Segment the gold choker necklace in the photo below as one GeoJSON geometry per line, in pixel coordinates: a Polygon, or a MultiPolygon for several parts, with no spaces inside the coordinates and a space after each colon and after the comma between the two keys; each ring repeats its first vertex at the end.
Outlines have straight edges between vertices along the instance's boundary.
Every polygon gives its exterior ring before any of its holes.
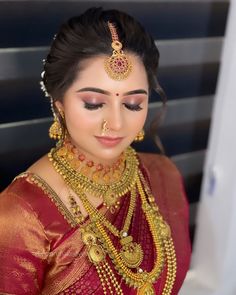
{"type": "Polygon", "coordinates": [[[66,182],[75,182],[78,188],[83,191],[93,194],[96,197],[103,198],[103,203],[113,214],[118,207],[120,203],[119,198],[132,189],[131,188],[135,185],[135,180],[138,169],[138,162],[134,151],[131,147],[127,149],[124,154],[124,167],[122,175],[121,174],[120,179],[108,184],[104,183],[100,183],[95,181],[77,170],[72,163],[73,159],[70,151],[69,151],[64,147],[57,148],[53,148],[48,155],[50,160],[58,173],[62,175],[62,176],[66,182]]]}
{"type": "Polygon", "coordinates": [[[119,180],[124,170],[125,160],[125,156],[123,152],[116,162],[111,165],[106,165],[99,163],[94,163],[94,161],[86,159],[86,156],[82,153],[67,139],[66,139],[61,147],[57,151],[57,155],[67,160],[70,164],[72,168],[73,168],[85,176],[89,178],[95,182],[98,183],[108,184],[119,180]]]}

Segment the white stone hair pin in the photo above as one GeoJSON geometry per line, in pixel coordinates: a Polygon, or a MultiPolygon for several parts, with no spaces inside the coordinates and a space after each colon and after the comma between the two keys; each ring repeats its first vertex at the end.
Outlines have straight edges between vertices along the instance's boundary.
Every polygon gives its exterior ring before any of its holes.
{"type": "MultiPolygon", "coordinates": [[[[41,90],[44,92],[45,97],[50,97],[49,93],[48,93],[45,85],[42,79],[39,83],[40,85],[41,90]]],[[[44,70],[41,74],[41,78],[43,79],[45,74],[45,72],[44,70]]]]}

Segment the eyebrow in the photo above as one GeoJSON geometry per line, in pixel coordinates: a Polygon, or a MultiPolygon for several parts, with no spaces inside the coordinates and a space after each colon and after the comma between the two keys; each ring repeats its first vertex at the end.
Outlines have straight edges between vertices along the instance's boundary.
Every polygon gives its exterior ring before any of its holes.
{"type": "MultiPolygon", "coordinates": [[[[99,93],[106,95],[111,95],[111,93],[110,92],[99,88],[91,87],[84,87],[86,88],[82,88],[76,91],[77,92],[85,92],[87,91],[99,93]]],[[[144,94],[148,95],[147,91],[143,89],[135,89],[137,90],[132,90],[125,93],[122,95],[127,95],[140,94],[144,94]]]]}

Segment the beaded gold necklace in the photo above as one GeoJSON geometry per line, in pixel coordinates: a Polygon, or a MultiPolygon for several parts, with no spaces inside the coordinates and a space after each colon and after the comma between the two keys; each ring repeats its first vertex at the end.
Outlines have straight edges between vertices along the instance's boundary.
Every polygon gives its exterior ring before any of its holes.
{"type": "Polygon", "coordinates": [[[105,165],[100,163],[96,163],[92,160],[86,159],[86,157],[83,153],[79,152],[77,148],[73,145],[69,139],[65,139],[63,146],[58,149],[57,153],[68,161],[72,167],[84,175],[92,180],[97,183],[103,183],[108,184],[113,182],[119,180],[124,170],[125,155],[122,153],[116,162],[111,165],[105,165]]]}
{"type": "MultiPolygon", "coordinates": [[[[134,167],[132,184],[129,188],[123,189],[125,195],[129,191],[131,192],[130,205],[123,230],[120,231],[105,218],[89,201],[86,195],[86,191],[79,181],[81,177],[76,177],[76,173],[71,167],[65,159],[58,156],[55,149],[50,152],[49,157],[57,171],[61,174],[66,183],[79,197],[90,218],[91,222],[87,226],[81,227],[82,240],[88,246],[88,256],[90,260],[95,266],[105,295],[109,289],[111,295],[113,290],[118,294],[123,294],[122,290],[111,268],[106,260],[106,254],[108,254],[116,269],[127,285],[137,289],[137,294],[145,294],[155,295],[153,284],[160,275],[166,261],[167,267],[167,276],[162,295],[170,295],[173,287],[176,275],[176,259],[174,246],[172,241],[170,228],[163,219],[145,180],[137,165],[137,159],[133,150],[130,147],[128,155],[134,155],[135,161],[130,167],[134,167]],[[142,209],[144,213],[152,235],[157,255],[154,264],[153,268],[150,272],[137,268],[142,261],[143,257],[142,249],[140,245],[133,242],[133,238],[127,234],[128,232],[134,209],[137,191],[140,197],[142,205],[142,209]],[[109,232],[120,238],[121,250],[116,249],[108,233],[109,232]]],[[[120,188],[121,184],[118,181],[113,187],[112,193],[116,193],[115,189],[120,188]]],[[[97,195],[95,191],[93,195],[97,195]]]]}
{"type": "Polygon", "coordinates": [[[49,154],[49,159],[53,164],[55,168],[58,173],[62,174],[64,179],[68,178],[68,171],[70,171],[70,176],[81,190],[92,194],[96,197],[99,197],[103,199],[103,203],[113,214],[119,205],[119,198],[127,193],[134,186],[138,163],[134,151],[130,148],[127,149],[124,155],[125,161],[125,165],[123,159],[121,162],[123,168],[119,178],[115,178],[112,183],[108,183],[100,182],[85,175],[81,172],[77,170],[73,153],[65,146],[53,148],[49,154]]]}

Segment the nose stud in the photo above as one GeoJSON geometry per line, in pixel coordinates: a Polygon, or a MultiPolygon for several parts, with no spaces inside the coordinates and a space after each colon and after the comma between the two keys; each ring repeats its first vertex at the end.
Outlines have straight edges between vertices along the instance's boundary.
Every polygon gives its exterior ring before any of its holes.
{"type": "Polygon", "coordinates": [[[106,132],[110,130],[109,129],[107,126],[108,124],[107,120],[104,119],[102,123],[102,130],[101,134],[102,136],[105,135],[106,132]]]}

